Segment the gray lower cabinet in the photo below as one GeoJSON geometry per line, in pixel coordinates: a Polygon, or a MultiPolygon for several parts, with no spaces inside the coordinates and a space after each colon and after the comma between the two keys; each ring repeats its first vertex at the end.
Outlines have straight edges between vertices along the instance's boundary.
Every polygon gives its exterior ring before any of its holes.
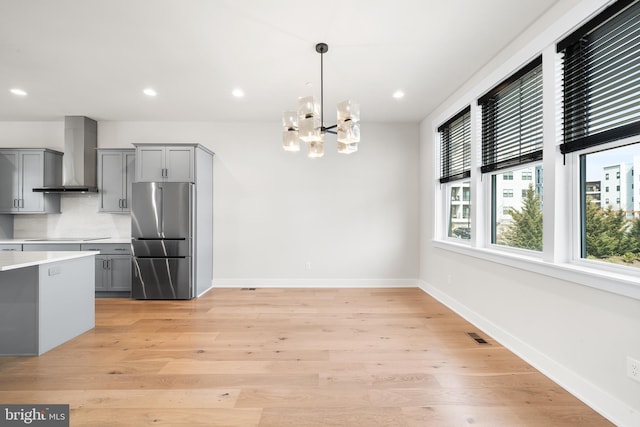
{"type": "Polygon", "coordinates": [[[131,291],[131,266],[132,262],[130,244],[118,243],[102,243],[98,244],[90,243],[59,243],[39,243],[5,244],[0,245],[0,250],[46,251],[95,251],[100,252],[95,258],[95,286],[96,296],[129,296],[131,291]]]}
{"type": "Polygon", "coordinates": [[[98,149],[98,178],[99,212],[120,213],[130,212],[131,200],[131,189],[135,176],[135,149],[98,149]]]}
{"type": "Polygon", "coordinates": [[[86,251],[98,251],[101,253],[95,256],[95,284],[96,296],[116,296],[126,294],[128,296],[131,291],[131,252],[129,244],[81,244],[81,250],[86,251]]]}

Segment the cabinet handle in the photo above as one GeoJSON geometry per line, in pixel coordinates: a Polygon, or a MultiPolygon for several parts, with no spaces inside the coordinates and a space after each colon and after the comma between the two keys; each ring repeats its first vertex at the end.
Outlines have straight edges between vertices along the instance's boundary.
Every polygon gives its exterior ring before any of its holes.
{"type": "Polygon", "coordinates": [[[24,199],[18,199],[18,207],[20,208],[24,208],[24,199]]]}
{"type": "Polygon", "coordinates": [[[122,199],[122,208],[127,208],[127,199],[122,199]]]}

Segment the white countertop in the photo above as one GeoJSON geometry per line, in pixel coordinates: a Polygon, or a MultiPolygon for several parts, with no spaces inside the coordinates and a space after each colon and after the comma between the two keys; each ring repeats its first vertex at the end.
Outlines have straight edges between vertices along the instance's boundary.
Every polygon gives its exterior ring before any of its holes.
{"type": "Polygon", "coordinates": [[[45,252],[39,251],[30,251],[26,252],[14,251],[5,251],[0,253],[0,271],[5,271],[44,264],[63,261],[78,258],[96,255],[100,253],[96,251],[49,251],[45,252]]]}

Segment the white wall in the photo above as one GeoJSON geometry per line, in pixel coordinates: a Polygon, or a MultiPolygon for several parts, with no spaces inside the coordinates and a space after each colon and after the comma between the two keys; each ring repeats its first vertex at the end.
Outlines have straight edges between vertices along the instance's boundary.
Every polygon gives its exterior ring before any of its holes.
{"type": "MultiPolygon", "coordinates": [[[[98,122],[98,146],[130,148],[132,142],[198,142],[216,153],[214,160],[214,285],[219,286],[276,285],[289,286],[320,285],[415,285],[418,274],[418,156],[419,128],[417,124],[362,124],[362,139],[359,152],[350,156],[338,155],[335,151],[335,136],[327,135],[325,158],[308,160],[304,153],[286,153],[281,148],[281,129],[279,121],[275,119],[272,123],[156,122],[98,122]],[[309,261],[312,269],[304,268],[309,261]]],[[[48,236],[110,234],[125,238],[131,233],[127,215],[97,214],[97,195],[62,195],[62,215],[16,215],[15,237],[39,237],[44,233],[48,236]]],[[[0,122],[0,147],[22,146],[51,148],[63,151],[63,126],[62,122],[0,122]]]]}
{"type": "Polygon", "coordinates": [[[626,377],[626,359],[628,355],[640,360],[640,301],[584,286],[435,247],[433,243],[435,217],[434,206],[438,160],[434,156],[434,148],[438,142],[434,129],[451,115],[470,103],[568,32],[582,20],[604,5],[607,1],[582,1],[566,13],[554,10],[520,37],[455,93],[421,124],[421,227],[420,269],[421,287],[450,306],[589,404],[618,425],[640,425],[640,384],[626,377]]]}

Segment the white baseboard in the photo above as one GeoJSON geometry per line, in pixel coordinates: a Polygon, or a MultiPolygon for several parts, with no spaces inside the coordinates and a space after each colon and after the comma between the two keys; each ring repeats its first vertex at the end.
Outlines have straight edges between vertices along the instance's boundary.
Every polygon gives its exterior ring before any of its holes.
{"type": "Polygon", "coordinates": [[[306,287],[323,288],[390,288],[413,287],[418,287],[419,283],[419,279],[253,279],[237,279],[213,278],[213,286],[216,288],[242,288],[246,287],[259,288],[272,288],[276,287],[289,288],[302,288],[306,287]]]}
{"type": "Polygon", "coordinates": [[[640,426],[640,412],[617,399],[605,391],[591,383],[571,370],[555,361],[520,339],[504,330],[483,316],[475,312],[440,290],[421,280],[420,279],[418,287],[488,334],[504,346],[596,411],[616,425],[621,426],[640,426]]]}

